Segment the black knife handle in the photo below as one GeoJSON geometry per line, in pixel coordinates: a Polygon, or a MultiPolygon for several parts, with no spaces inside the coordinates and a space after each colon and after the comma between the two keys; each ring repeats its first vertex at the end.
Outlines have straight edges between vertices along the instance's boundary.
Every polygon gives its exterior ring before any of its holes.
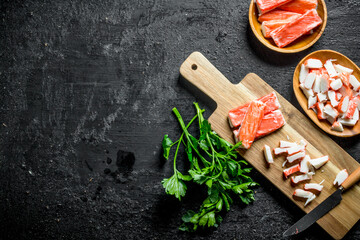
{"type": "Polygon", "coordinates": [[[360,167],[359,167],[342,183],[342,187],[345,189],[349,189],[349,188],[360,180],[360,167]]]}

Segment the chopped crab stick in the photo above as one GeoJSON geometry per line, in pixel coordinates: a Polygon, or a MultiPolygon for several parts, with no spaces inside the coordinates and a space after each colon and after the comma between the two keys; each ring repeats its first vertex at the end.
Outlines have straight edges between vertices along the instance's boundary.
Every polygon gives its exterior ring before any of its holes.
{"type": "Polygon", "coordinates": [[[335,64],[334,67],[338,73],[346,72],[350,74],[354,73],[353,72],[353,70],[351,69],[338,64],[335,64]]]}
{"type": "Polygon", "coordinates": [[[291,21],[291,19],[287,20],[274,20],[266,21],[262,22],[261,26],[261,30],[264,37],[267,38],[271,38],[271,32],[280,27],[291,21]]]}
{"type": "Polygon", "coordinates": [[[256,4],[260,14],[261,15],[274,9],[278,7],[291,1],[292,0],[256,0],[256,4]]]}
{"type": "Polygon", "coordinates": [[[347,171],[348,170],[344,169],[340,171],[337,175],[333,183],[336,186],[340,186],[348,177],[349,176],[347,171]]]}
{"type": "Polygon", "coordinates": [[[326,61],[324,65],[324,66],[326,69],[330,77],[337,77],[338,75],[337,71],[336,71],[332,62],[336,60],[330,59],[326,61]]]}
{"type": "Polygon", "coordinates": [[[322,60],[311,58],[310,58],[306,60],[304,64],[307,67],[312,69],[316,68],[314,69],[322,68],[323,66],[322,62],[320,61],[322,60]]]}
{"type": "Polygon", "coordinates": [[[313,85],[315,81],[316,75],[315,73],[311,73],[307,75],[305,79],[304,85],[306,89],[312,89],[313,85]]]}
{"type": "Polygon", "coordinates": [[[320,75],[316,75],[316,76],[313,87],[312,90],[313,88],[314,93],[319,93],[320,91],[320,86],[321,80],[320,75]]]}
{"type": "Polygon", "coordinates": [[[306,155],[302,161],[300,163],[300,172],[303,173],[309,173],[309,169],[310,171],[309,167],[310,163],[309,162],[310,158],[309,155],[306,155]]]}
{"type": "Polygon", "coordinates": [[[299,79],[300,83],[304,83],[307,75],[309,74],[309,68],[308,68],[303,64],[301,64],[300,74],[299,75],[299,79]]]}
{"type": "Polygon", "coordinates": [[[293,176],[292,175],[291,180],[292,185],[296,185],[301,182],[309,180],[313,179],[312,178],[312,176],[308,174],[305,174],[301,175],[293,176]]]}
{"type": "Polygon", "coordinates": [[[325,93],[329,90],[330,84],[329,80],[325,75],[321,75],[323,76],[320,76],[320,92],[325,93]]]}
{"type": "Polygon", "coordinates": [[[258,101],[252,101],[250,104],[243,120],[242,126],[241,126],[239,135],[239,139],[242,143],[242,147],[246,149],[249,149],[255,139],[257,131],[263,118],[266,105],[262,102],[258,101]]]}
{"type": "Polygon", "coordinates": [[[287,153],[287,148],[275,148],[274,150],[274,154],[277,155],[279,155],[283,153],[287,153]]]}
{"type": "MultiPolygon", "coordinates": [[[[229,113],[229,122],[232,128],[235,128],[240,126],[243,120],[250,103],[247,103],[247,104],[240,106],[230,110],[229,113]]],[[[279,108],[280,108],[280,104],[278,100],[275,92],[273,92],[258,99],[256,101],[260,101],[266,104],[265,113],[266,114],[279,108]]]]}
{"type": "Polygon", "coordinates": [[[320,102],[324,103],[325,102],[328,100],[328,97],[326,93],[319,92],[318,94],[317,92],[317,101],[320,102]]]}
{"type": "Polygon", "coordinates": [[[339,112],[328,103],[329,104],[326,104],[324,108],[324,112],[326,115],[331,117],[335,119],[339,116],[339,112]]]}
{"type": "Polygon", "coordinates": [[[303,159],[305,156],[305,151],[301,151],[297,153],[289,156],[287,156],[286,160],[290,163],[294,163],[295,161],[303,159]]]}
{"type": "Polygon", "coordinates": [[[342,95],[343,96],[349,96],[351,98],[353,94],[353,89],[352,91],[350,87],[343,84],[343,86],[338,90],[342,95]]]}
{"type": "Polygon", "coordinates": [[[354,115],[352,119],[347,119],[339,118],[338,120],[342,125],[347,126],[355,126],[355,125],[359,119],[359,110],[356,109],[354,115]]]}
{"type": "Polygon", "coordinates": [[[293,198],[297,200],[306,200],[304,206],[306,206],[312,201],[316,198],[316,195],[313,193],[309,191],[306,191],[302,189],[296,189],[293,194],[293,198]]]}
{"type": "Polygon", "coordinates": [[[315,9],[308,11],[304,14],[290,22],[272,32],[271,36],[277,46],[281,48],[286,46],[294,41],[311,30],[318,26],[322,23],[322,20],[315,9]]]}
{"type": "Polygon", "coordinates": [[[319,0],[294,0],[290,2],[279,7],[279,9],[289,11],[298,13],[303,14],[307,11],[312,9],[316,9],[317,7],[317,1],[319,0]]]}
{"type": "Polygon", "coordinates": [[[311,96],[314,96],[314,93],[312,89],[307,89],[303,83],[301,83],[300,85],[300,89],[301,88],[303,92],[307,99],[308,98],[311,96]]]}
{"type": "Polygon", "coordinates": [[[330,101],[330,103],[333,107],[337,107],[339,103],[336,98],[337,98],[336,93],[335,91],[331,90],[329,90],[328,93],[328,97],[330,101]]]}
{"type": "Polygon", "coordinates": [[[270,164],[274,162],[270,147],[268,145],[264,145],[264,155],[266,160],[268,164],[270,164]]]}
{"type": "Polygon", "coordinates": [[[343,84],[340,78],[339,78],[335,80],[330,83],[330,85],[331,89],[335,90],[335,91],[340,89],[343,85],[343,84]]]}
{"type": "Polygon", "coordinates": [[[332,124],[331,129],[335,131],[342,132],[344,131],[344,129],[342,125],[339,121],[336,121],[332,124]]]}
{"type": "Polygon", "coordinates": [[[267,114],[263,117],[260,125],[256,133],[256,139],[257,139],[264,136],[269,134],[277,130],[283,126],[286,122],[280,110],[276,110],[267,114]]]}
{"type": "Polygon", "coordinates": [[[350,75],[349,80],[349,82],[352,87],[354,91],[359,91],[360,89],[360,83],[356,78],[354,75],[350,75]]]}
{"type": "Polygon", "coordinates": [[[320,102],[317,102],[315,105],[315,107],[317,114],[318,119],[324,120],[325,118],[326,120],[326,116],[324,112],[324,104],[320,102]]]}
{"type": "Polygon", "coordinates": [[[258,21],[261,22],[273,20],[284,20],[293,19],[302,15],[294,12],[285,11],[276,9],[273,10],[259,16],[258,21]]]}
{"type": "Polygon", "coordinates": [[[326,119],[330,124],[333,124],[335,121],[335,119],[329,116],[327,116],[326,119]]]}
{"type": "Polygon", "coordinates": [[[305,146],[297,145],[298,146],[291,147],[287,149],[287,152],[289,156],[292,155],[293,155],[300,152],[301,151],[305,151],[305,146]]]}
{"type": "Polygon", "coordinates": [[[352,119],[356,110],[357,110],[357,102],[355,98],[354,98],[350,100],[347,112],[346,111],[345,118],[348,119],[352,119]]]}
{"type": "Polygon", "coordinates": [[[310,159],[309,161],[312,166],[316,169],[318,169],[328,162],[329,160],[329,156],[325,155],[325,156],[318,158],[314,159],[310,159]]]}
{"type": "Polygon", "coordinates": [[[281,147],[279,148],[286,148],[295,147],[298,145],[295,143],[286,141],[280,140],[279,146],[281,147]]]}
{"type": "Polygon", "coordinates": [[[348,110],[349,102],[349,96],[344,96],[346,97],[342,98],[338,106],[338,109],[340,113],[344,113],[348,110]]]}
{"type": "Polygon", "coordinates": [[[348,87],[350,86],[349,79],[350,81],[350,74],[346,72],[341,72],[339,76],[343,84],[344,85],[348,87]]]}
{"type": "Polygon", "coordinates": [[[291,167],[287,168],[283,170],[283,174],[285,179],[289,177],[287,176],[289,176],[295,173],[300,171],[300,164],[296,164],[298,165],[295,165],[291,167]]]}
{"type": "Polygon", "coordinates": [[[314,105],[317,103],[317,97],[313,96],[310,96],[308,99],[308,109],[315,107],[314,105]]]}
{"type": "Polygon", "coordinates": [[[304,190],[309,191],[317,195],[318,194],[320,194],[321,190],[322,192],[323,186],[323,185],[315,183],[308,183],[304,184],[304,190]]]}
{"type": "Polygon", "coordinates": [[[337,101],[341,100],[342,96],[342,94],[338,92],[336,94],[336,99],[337,101]]]}

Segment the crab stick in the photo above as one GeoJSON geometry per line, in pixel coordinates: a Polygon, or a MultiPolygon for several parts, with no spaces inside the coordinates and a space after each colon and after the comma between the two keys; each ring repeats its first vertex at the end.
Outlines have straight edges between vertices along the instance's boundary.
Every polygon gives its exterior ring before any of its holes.
{"type": "Polygon", "coordinates": [[[310,167],[309,169],[310,164],[309,162],[310,158],[309,155],[306,155],[302,161],[300,163],[300,170],[298,170],[302,173],[309,173],[310,167]]]}
{"type": "Polygon", "coordinates": [[[259,127],[256,133],[256,137],[255,138],[257,139],[264,136],[269,134],[277,130],[283,126],[286,122],[280,110],[276,110],[267,114],[263,117],[259,127]]]}
{"type": "Polygon", "coordinates": [[[342,98],[338,106],[338,109],[340,113],[345,113],[348,109],[349,103],[350,99],[349,101],[349,96],[344,96],[346,97],[342,98]]]}
{"type": "MultiPolygon", "coordinates": [[[[240,106],[230,110],[228,115],[230,126],[233,128],[239,127],[241,125],[250,103],[247,103],[247,104],[240,106]]],[[[265,113],[266,114],[271,112],[280,108],[280,104],[278,100],[275,92],[273,92],[258,99],[256,101],[260,101],[266,104],[265,113]]]]}
{"type": "Polygon", "coordinates": [[[329,76],[333,78],[338,76],[338,74],[334,67],[333,63],[331,62],[335,61],[334,59],[330,59],[326,61],[324,65],[324,66],[326,69],[329,75],[329,76]]]}
{"type": "MultiPolygon", "coordinates": [[[[284,118],[280,110],[276,110],[272,112],[265,115],[264,116],[256,133],[256,135],[255,139],[257,139],[269,134],[275,131],[280,128],[286,123],[284,118]]],[[[240,128],[236,128],[238,129],[233,130],[234,136],[236,141],[238,141],[238,136],[240,132],[240,128]]]]}
{"type": "Polygon", "coordinates": [[[306,89],[312,89],[313,85],[315,81],[316,75],[315,73],[311,73],[307,75],[305,79],[304,85],[306,89]]]}
{"type": "Polygon", "coordinates": [[[306,156],[305,151],[301,151],[297,153],[289,156],[287,156],[286,160],[290,163],[294,163],[295,161],[302,160],[305,156],[305,154],[306,156]]]}
{"type": "Polygon", "coordinates": [[[287,148],[275,148],[274,150],[274,154],[277,155],[279,155],[283,153],[287,153],[287,148]]]}
{"type": "Polygon", "coordinates": [[[291,167],[284,169],[283,172],[284,178],[287,179],[288,177],[289,176],[295,173],[300,171],[300,164],[296,164],[298,165],[295,165],[291,167]]]}
{"type": "Polygon", "coordinates": [[[290,2],[279,7],[279,9],[289,11],[298,13],[303,14],[307,11],[312,9],[316,9],[317,7],[317,1],[319,0],[294,0],[290,2]]]}
{"type": "Polygon", "coordinates": [[[354,75],[350,75],[349,80],[349,82],[352,87],[354,91],[359,91],[360,89],[360,83],[354,75]]]}
{"type": "Polygon", "coordinates": [[[332,124],[331,129],[335,131],[342,132],[344,131],[344,129],[342,125],[339,121],[336,121],[332,124]]]}
{"type": "Polygon", "coordinates": [[[282,140],[280,140],[279,144],[280,148],[286,148],[295,147],[298,145],[295,143],[282,140]]]}
{"type": "Polygon", "coordinates": [[[308,174],[302,174],[304,175],[292,176],[291,179],[291,183],[292,185],[296,185],[300,183],[301,182],[307,181],[312,179],[312,176],[308,174]]]}
{"type": "Polygon", "coordinates": [[[345,126],[349,126],[351,127],[355,126],[355,125],[359,119],[359,111],[360,110],[356,109],[352,119],[348,119],[340,118],[338,120],[341,124],[345,126]]]}
{"type": "Polygon", "coordinates": [[[318,158],[314,159],[310,159],[309,161],[312,166],[316,169],[318,169],[328,162],[329,160],[329,156],[325,155],[325,156],[318,158]]]}
{"type": "Polygon", "coordinates": [[[310,58],[306,60],[304,64],[306,67],[314,69],[318,69],[323,67],[323,65],[321,61],[322,60],[311,58],[310,58]]]}
{"type": "Polygon", "coordinates": [[[349,84],[350,78],[350,74],[347,72],[341,72],[339,76],[343,84],[344,85],[348,87],[350,86],[350,82],[349,84]]]}
{"type": "Polygon", "coordinates": [[[271,32],[280,27],[290,22],[291,20],[292,19],[289,19],[285,20],[274,20],[266,21],[262,22],[261,26],[261,30],[264,37],[267,38],[271,38],[271,32]]]}
{"type": "Polygon", "coordinates": [[[321,24],[322,20],[315,9],[308,11],[304,14],[290,22],[272,32],[271,36],[275,43],[279,47],[284,47],[291,43],[300,37],[321,24]]]}
{"type": "Polygon", "coordinates": [[[340,171],[337,175],[333,183],[336,186],[340,186],[348,177],[349,176],[347,171],[348,170],[344,169],[340,171]]]}
{"type": "Polygon", "coordinates": [[[330,105],[329,103],[325,105],[324,109],[324,113],[328,116],[333,117],[331,118],[335,119],[339,116],[339,112],[334,108],[333,108],[331,104],[330,105]]]}
{"type": "Polygon", "coordinates": [[[264,145],[264,155],[267,163],[270,164],[274,162],[270,147],[268,145],[264,145]]]}
{"type": "Polygon", "coordinates": [[[239,139],[242,143],[242,147],[246,149],[249,149],[255,139],[257,131],[263,118],[266,105],[263,102],[259,101],[252,101],[249,105],[249,106],[245,115],[241,126],[239,135],[239,139]]]}
{"type": "Polygon", "coordinates": [[[256,0],[256,4],[259,11],[260,16],[261,15],[274,9],[278,7],[291,1],[293,0],[256,0]]]}
{"type": "Polygon", "coordinates": [[[287,152],[289,156],[293,155],[302,151],[305,151],[305,146],[300,145],[296,145],[298,146],[291,147],[287,149],[287,152]]]}
{"type": "Polygon", "coordinates": [[[320,75],[320,92],[325,93],[329,90],[330,86],[330,84],[329,80],[326,75],[322,75],[321,77],[320,75]]]}
{"type": "Polygon", "coordinates": [[[328,99],[328,97],[326,93],[318,92],[316,96],[317,96],[317,100],[318,102],[325,103],[328,99]]]}
{"type": "Polygon", "coordinates": [[[314,107],[315,107],[315,105],[317,102],[317,97],[313,96],[310,96],[308,99],[308,109],[310,109],[314,107]]]}
{"type": "Polygon", "coordinates": [[[306,201],[304,205],[305,206],[306,206],[312,201],[316,198],[316,195],[313,193],[309,191],[306,191],[302,189],[296,189],[293,194],[293,198],[296,200],[301,200],[306,201]]]}
{"type": "Polygon", "coordinates": [[[353,72],[353,70],[351,69],[338,64],[335,64],[334,67],[338,73],[346,72],[350,74],[354,73],[353,72]]]}
{"type": "Polygon", "coordinates": [[[326,118],[326,116],[324,112],[324,104],[320,102],[318,102],[315,104],[315,108],[317,113],[318,119],[325,120],[326,118]]]}
{"type": "Polygon", "coordinates": [[[299,75],[299,79],[300,83],[304,83],[307,75],[309,74],[309,68],[308,68],[303,64],[301,64],[300,72],[299,75]]]}
{"type": "Polygon", "coordinates": [[[302,90],[305,96],[308,98],[311,96],[314,96],[314,91],[311,89],[307,89],[303,83],[302,82],[299,86],[302,90]]]}
{"type": "Polygon", "coordinates": [[[330,83],[330,85],[331,89],[335,90],[335,91],[340,89],[343,85],[343,84],[340,78],[339,78],[335,80],[330,83]]]}
{"type": "Polygon", "coordinates": [[[304,185],[304,190],[309,191],[317,195],[320,194],[323,188],[323,185],[316,183],[307,183],[305,184],[304,185]]]}
{"type": "Polygon", "coordinates": [[[356,98],[354,98],[350,100],[349,104],[348,109],[344,117],[347,119],[352,119],[354,115],[355,111],[356,109],[357,111],[357,103],[356,98]]]}
{"type": "Polygon", "coordinates": [[[284,20],[293,19],[297,17],[301,16],[301,14],[293,12],[286,11],[275,9],[271,11],[270,11],[259,16],[258,21],[261,22],[273,20],[284,20]]]}
{"type": "Polygon", "coordinates": [[[339,103],[337,100],[336,93],[335,91],[331,90],[329,90],[328,93],[328,97],[330,101],[330,103],[333,107],[337,107],[339,103]]]}

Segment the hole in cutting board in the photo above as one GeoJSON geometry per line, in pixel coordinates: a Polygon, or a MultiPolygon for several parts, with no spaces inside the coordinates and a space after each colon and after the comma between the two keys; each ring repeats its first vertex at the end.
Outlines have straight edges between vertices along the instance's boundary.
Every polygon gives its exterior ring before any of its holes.
{"type": "Polygon", "coordinates": [[[194,70],[198,69],[197,68],[197,65],[196,64],[192,64],[191,68],[194,70]]]}

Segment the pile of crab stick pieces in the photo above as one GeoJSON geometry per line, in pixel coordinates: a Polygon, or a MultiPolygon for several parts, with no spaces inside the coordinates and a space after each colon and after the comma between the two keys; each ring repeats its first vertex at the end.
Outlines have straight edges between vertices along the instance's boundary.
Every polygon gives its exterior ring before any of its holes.
{"type": "Polygon", "coordinates": [[[322,24],[322,20],[316,11],[318,0],[256,0],[256,4],[258,9],[259,15],[258,20],[261,24],[261,29],[265,38],[272,38],[277,46],[281,48],[286,46],[302,36],[308,34],[312,34],[313,29],[322,24]]]}
{"type": "Polygon", "coordinates": [[[319,120],[327,120],[331,125],[331,130],[340,132],[344,131],[343,126],[347,126],[352,127],[356,125],[359,119],[360,101],[360,83],[357,78],[353,75],[353,69],[337,64],[335,59],[328,59],[323,63],[320,59],[310,58],[305,61],[301,66],[299,77],[300,87],[308,100],[308,109],[312,109],[316,113],[319,120]]]}
{"type": "MultiPolygon", "coordinates": [[[[286,157],[282,167],[289,166],[283,170],[283,177],[285,180],[289,178],[292,186],[297,187],[304,182],[303,188],[297,188],[293,193],[293,198],[296,200],[300,200],[305,201],[305,206],[315,199],[317,195],[319,195],[323,189],[323,184],[324,180],[319,183],[311,183],[312,177],[318,169],[319,169],[329,161],[329,156],[327,155],[312,159],[310,157],[306,152],[307,141],[301,139],[299,143],[280,140],[279,147],[274,148],[272,152],[271,149],[268,145],[264,145],[264,149],[263,149],[266,162],[269,166],[274,163],[273,153],[276,156],[285,155],[286,157]]],[[[333,184],[336,186],[340,186],[348,176],[346,169],[342,169],[336,176],[333,184]]]]}

